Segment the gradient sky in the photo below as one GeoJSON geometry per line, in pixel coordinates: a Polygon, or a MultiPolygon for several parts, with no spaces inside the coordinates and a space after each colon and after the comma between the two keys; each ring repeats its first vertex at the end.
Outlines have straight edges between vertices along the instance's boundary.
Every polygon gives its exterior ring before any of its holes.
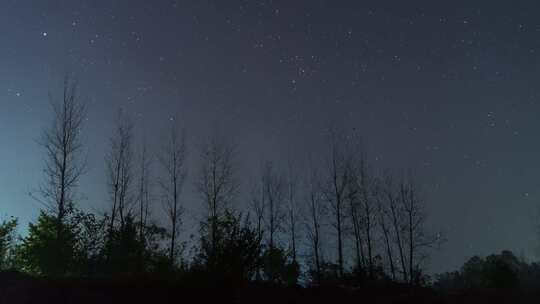
{"type": "Polygon", "coordinates": [[[34,219],[40,206],[27,195],[40,184],[43,152],[36,143],[42,127],[51,119],[47,94],[59,96],[63,74],[68,70],[78,77],[81,95],[88,103],[88,118],[85,131],[90,169],[80,190],[86,198],[80,205],[98,211],[106,202],[104,160],[114,115],[119,107],[126,109],[137,125],[137,136],[156,146],[163,131],[172,118],[186,127],[192,159],[196,144],[216,127],[238,142],[240,169],[245,176],[262,159],[301,160],[322,143],[325,128],[336,122],[358,132],[365,141],[372,165],[377,168],[415,168],[426,194],[431,226],[446,232],[448,240],[443,249],[433,255],[431,271],[456,269],[472,254],[487,254],[507,248],[535,260],[540,246],[536,228],[539,197],[540,114],[538,76],[540,60],[540,5],[535,1],[521,1],[508,6],[484,5],[433,4],[437,1],[396,1],[385,6],[367,1],[235,1],[167,1],[163,0],[85,1],[78,0],[50,1],[2,0],[0,8],[0,214],[19,217],[22,223],[34,219]]]}

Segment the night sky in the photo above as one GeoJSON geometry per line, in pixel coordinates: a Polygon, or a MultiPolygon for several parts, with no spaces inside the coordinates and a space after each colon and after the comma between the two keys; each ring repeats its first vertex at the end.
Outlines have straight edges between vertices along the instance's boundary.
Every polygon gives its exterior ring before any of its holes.
{"type": "MultiPolygon", "coordinates": [[[[36,218],[40,205],[28,195],[40,185],[43,151],[36,141],[51,118],[48,95],[59,96],[64,73],[75,74],[80,84],[80,95],[88,104],[88,118],[85,127],[89,169],[80,189],[85,198],[79,205],[97,212],[107,205],[104,158],[117,109],[123,107],[135,123],[138,140],[158,148],[161,135],[172,122],[186,127],[190,157],[194,162],[199,142],[217,129],[238,144],[238,164],[243,177],[251,175],[262,159],[300,162],[323,144],[327,126],[337,124],[362,136],[373,168],[414,169],[423,186],[430,216],[430,227],[444,231],[449,241],[433,255],[430,271],[456,270],[470,255],[494,253],[506,248],[534,260],[540,248],[535,223],[540,192],[538,169],[540,163],[538,70],[540,62],[540,5],[533,1],[509,5],[459,6],[453,0],[444,6],[433,2],[396,1],[386,6],[365,1],[164,1],[129,0],[121,1],[46,1],[2,0],[0,6],[0,211],[4,217],[18,216],[23,224],[36,218]]],[[[201,213],[190,183],[185,184],[190,213],[201,213]]]]}

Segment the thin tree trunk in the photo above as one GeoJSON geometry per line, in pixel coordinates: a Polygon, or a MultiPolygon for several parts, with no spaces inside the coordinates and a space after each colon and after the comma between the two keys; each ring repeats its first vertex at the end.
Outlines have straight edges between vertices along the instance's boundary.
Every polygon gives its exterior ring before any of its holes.
{"type": "Polygon", "coordinates": [[[414,254],[414,245],[415,239],[414,241],[413,224],[413,209],[414,195],[411,188],[410,190],[409,188],[410,198],[409,205],[409,210],[407,210],[409,223],[408,222],[409,240],[409,268],[410,284],[413,284],[415,275],[414,274],[413,264],[414,254]]]}
{"type": "Polygon", "coordinates": [[[296,238],[295,223],[294,212],[291,207],[290,215],[291,229],[291,236],[292,254],[292,259],[295,263],[296,261],[296,238]]]}
{"type": "MultiPolygon", "coordinates": [[[[392,274],[392,280],[396,279],[394,262],[390,244],[389,233],[382,217],[381,219],[381,227],[383,232],[384,240],[385,238],[386,251],[388,258],[390,266],[391,276],[392,274]]],[[[380,216],[383,217],[383,215],[380,216]]]]}
{"type": "Polygon", "coordinates": [[[338,248],[338,260],[339,274],[341,278],[343,275],[344,270],[342,240],[342,236],[341,215],[341,202],[339,198],[338,201],[336,205],[337,209],[337,216],[336,221],[337,219],[337,228],[338,248]]]}
{"type": "Polygon", "coordinates": [[[357,266],[359,269],[363,269],[365,266],[365,256],[363,251],[361,234],[360,227],[357,210],[355,209],[357,208],[354,204],[354,200],[352,199],[350,200],[351,216],[353,224],[353,230],[355,242],[355,250],[357,266]]]}
{"type": "Polygon", "coordinates": [[[390,207],[391,209],[393,226],[396,239],[396,243],[398,247],[398,251],[400,258],[401,266],[403,274],[403,279],[406,283],[408,280],[407,269],[404,254],[404,252],[401,239],[401,230],[399,226],[398,219],[397,210],[394,209],[397,207],[395,207],[393,202],[391,202],[391,206],[390,207]]]}
{"type": "Polygon", "coordinates": [[[311,213],[313,229],[313,250],[315,262],[316,272],[316,278],[318,283],[321,284],[321,269],[320,246],[320,238],[319,223],[319,219],[317,201],[313,193],[311,195],[311,213]]]}
{"type": "Polygon", "coordinates": [[[171,236],[170,253],[170,259],[171,265],[174,265],[175,256],[176,236],[177,217],[178,203],[177,183],[176,168],[177,166],[176,161],[176,157],[174,157],[173,160],[173,167],[175,172],[173,172],[173,198],[172,221],[172,226],[171,228],[172,232],[171,236]]]}

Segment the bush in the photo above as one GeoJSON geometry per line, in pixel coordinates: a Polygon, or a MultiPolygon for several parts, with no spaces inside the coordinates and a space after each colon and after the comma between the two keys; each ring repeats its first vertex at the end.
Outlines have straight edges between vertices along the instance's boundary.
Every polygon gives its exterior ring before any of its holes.
{"type": "Polygon", "coordinates": [[[142,240],[139,233],[139,223],[137,223],[132,215],[125,216],[123,225],[113,230],[106,242],[106,246],[102,249],[101,260],[106,261],[101,272],[112,274],[134,274],[148,272],[165,272],[170,266],[170,262],[164,250],[159,248],[158,243],[166,238],[167,235],[165,229],[154,225],[145,228],[146,236],[142,240]]]}
{"type": "Polygon", "coordinates": [[[231,280],[234,282],[243,282],[251,280],[254,276],[261,263],[261,241],[256,231],[251,228],[247,217],[242,219],[242,215],[236,215],[227,210],[222,217],[216,218],[212,218],[207,222],[201,224],[201,235],[199,252],[195,258],[193,268],[207,273],[215,278],[220,277],[225,280],[231,280]],[[215,232],[211,231],[214,226],[215,232]]]}
{"type": "Polygon", "coordinates": [[[514,289],[518,287],[536,272],[534,264],[530,265],[519,261],[510,251],[504,251],[499,254],[493,254],[485,258],[474,256],[464,263],[460,271],[445,273],[437,276],[437,280],[434,285],[437,289],[448,290],[473,289],[514,289]]]}
{"type": "Polygon", "coordinates": [[[24,271],[37,275],[56,276],[61,276],[67,274],[74,268],[75,258],[78,254],[76,252],[76,237],[71,225],[64,223],[58,228],[57,218],[42,211],[39,216],[36,224],[30,223],[28,236],[24,238],[19,250],[19,256],[24,271]],[[62,239],[58,239],[57,229],[62,229],[62,239]]]}
{"type": "Polygon", "coordinates": [[[296,285],[300,274],[300,265],[295,261],[290,259],[283,249],[277,247],[273,247],[267,249],[262,256],[262,270],[264,279],[270,282],[278,284],[291,285],[296,285]]]}

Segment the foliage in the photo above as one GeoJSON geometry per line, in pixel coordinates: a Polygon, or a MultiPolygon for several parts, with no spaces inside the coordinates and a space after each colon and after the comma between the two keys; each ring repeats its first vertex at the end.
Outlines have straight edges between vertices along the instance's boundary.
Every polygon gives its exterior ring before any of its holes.
{"type": "Polygon", "coordinates": [[[460,271],[446,273],[439,275],[435,284],[438,289],[447,290],[474,289],[488,288],[497,289],[514,289],[518,287],[523,283],[527,281],[527,277],[532,273],[538,273],[534,263],[530,265],[521,261],[510,251],[503,251],[499,254],[493,254],[483,258],[475,256],[465,262],[460,271]]]}
{"type": "Polygon", "coordinates": [[[58,222],[55,216],[46,213],[42,211],[38,217],[37,223],[30,223],[28,236],[24,239],[19,249],[20,259],[23,264],[22,269],[30,273],[38,275],[57,276],[64,275],[72,268],[75,261],[76,239],[74,231],[67,223],[58,228],[58,222]],[[57,236],[57,229],[63,230],[63,239],[58,241],[57,236]]]}
{"type": "Polygon", "coordinates": [[[1,223],[0,224],[0,270],[4,270],[14,268],[16,263],[15,256],[16,242],[17,240],[16,231],[18,223],[18,219],[12,218],[1,223]]]}
{"type": "MultiPolygon", "coordinates": [[[[106,228],[107,218],[97,219],[95,215],[76,210],[69,214],[67,222],[62,225],[62,239],[58,240],[57,236],[58,222],[55,216],[41,211],[36,223],[30,223],[28,235],[16,249],[16,261],[20,269],[31,274],[47,276],[91,276],[107,274],[130,273],[153,271],[164,271],[167,259],[164,251],[160,250],[159,244],[166,236],[165,229],[152,225],[145,228],[146,236],[142,241],[137,230],[139,225],[132,216],[127,216],[124,225],[120,228],[114,230],[110,238],[107,238],[106,228]]],[[[4,226],[0,226],[0,246],[2,241],[2,234],[4,226]]]]}
{"type": "Polygon", "coordinates": [[[225,211],[223,215],[219,217],[210,218],[207,222],[202,223],[201,228],[201,235],[199,251],[194,261],[194,267],[203,271],[229,279],[236,281],[247,281],[252,279],[261,262],[261,240],[257,232],[251,228],[250,224],[247,218],[242,218],[242,214],[236,215],[229,211],[225,211]],[[215,227],[215,240],[212,240],[211,226],[215,227]]]}
{"type": "Polygon", "coordinates": [[[165,252],[159,250],[158,242],[166,237],[166,233],[165,229],[153,225],[145,228],[146,236],[142,241],[138,230],[139,226],[132,215],[127,215],[122,226],[114,230],[107,241],[103,254],[106,260],[103,271],[104,273],[117,274],[142,273],[148,271],[156,271],[156,269],[162,269],[165,257],[165,252]]]}
{"type": "Polygon", "coordinates": [[[297,261],[290,259],[285,251],[278,247],[271,247],[266,250],[262,256],[262,270],[264,279],[273,283],[289,285],[294,285],[297,283],[300,272],[300,267],[297,261]]]}
{"type": "Polygon", "coordinates": [[[105,218],[99,219],[93,214],[77,211],[75,214],[77,225],[72,227],[74,236],[76,240],[74,253],[76,254],[73,272],[83,275],[90,276],[96,274],[97,268],[103,258],[101,254],[103,246],[104,248],[106,220],[105,218]]]}

